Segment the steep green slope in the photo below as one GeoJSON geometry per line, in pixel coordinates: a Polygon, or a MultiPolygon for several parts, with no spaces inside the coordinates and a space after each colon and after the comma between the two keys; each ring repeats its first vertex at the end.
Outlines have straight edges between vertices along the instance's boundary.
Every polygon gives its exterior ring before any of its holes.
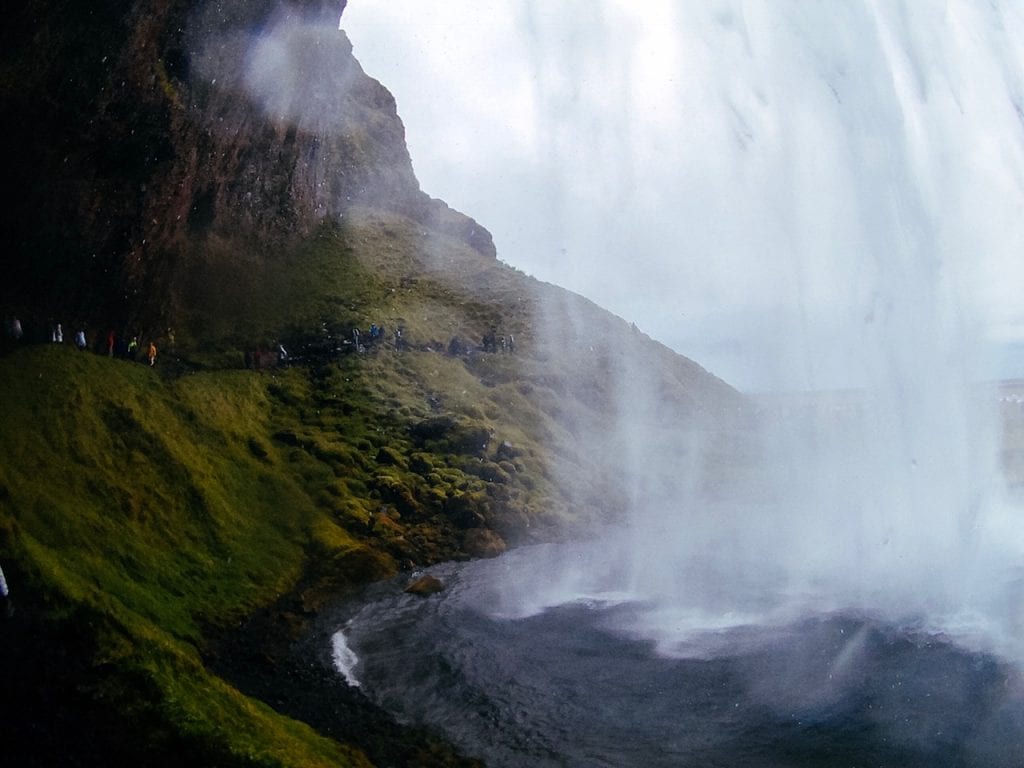
{"type": "MultiPolygon", "coordinates": [[[[0,363],[0,385],[8,403],[0,439],[5,460],[0,475],[2,556],[18,612],[3,629],[9,653],[17,632],[28,626],[43,639],[67,632],[84,671],[69,687],[85,699],[84,708],[111,706],[126,723],[138,720],[156,727],[136,734],[142,754],[187,750],[198,762],[237,761],[255,764],[362,764],[358,755],[318,737],[307,728],[281,720],[270,709],[247,699],[204,671],[200,657],[206,628],[228,625],[295,584],[323,517],[290,475],[273,471],[248,448],[248,440],[268,430],[267,394],[258,381],[243,374],[191,377],[166,385],[148,368],[54,346],[19,351],[0,363]]],[[[330,545],[339,558],[354,557],[366,573],[388,573],[387,559],[362,556],[357,542],[336,534],[330,545]]]]}
{"type": "MultiPolygon", "coordinates": [[[[482,445],[462,443],[458,429],[442,430],[430,445],[417,444],[392,420],[377,420],[377,397],[366,390],[362,373],[340,368],[322,375],[307,369],[206,372],[167,381],[144,365],[108,359],[56,345],[20,350],[0,361],[0,386],[10,404],[0,439],[5,460],[0,478],[0,555],[18,608],[15,617],[3,625],[7,664],[43,665],[50,654],[68,653],[75,659],[57,675],[73,674],[71,681],[51,681],[39,670],[9,668],[4,699],[12,705],[42,685],[56,684],[61,706],[75,719],[100,706],[124,728],[135,722],[136,751],[148,760],[186,750],[192,764],[363,765],[357,753],[326,740],[243,696],[205,670],[202,659],[210,640],[293,589],[310,609],[342,587],[393,574],[399,568],[465,555],[486,504],[488,482],[458,467],[480,459],[482,445]],[[52,646],[40,656],[18,644],[52,646]]],[[[16,730],[27,716],[50,742],[69,738],[61,723],[47,722],[52,713],[29,710],[3,724],[16,730]]],[[[8,731],[6,746],[36,749],[8,731]]],[[[381,375],[371,363],[364,375],[381,375]]]]}
{"type": "MultiPolygon", "coordinates": [[[[245,695],[217,674],[234,639],[267,630],[288,647],[323,603],[367,582],[443,560],[495,555],[512,545],[585,532],[643,498],[643,481],[623,489],[623,477],[644,475],[627,457],[668,455],[697,486],[719,485],[745,403],[731,388],[584,299],[539,282],[497,261],[491,236],[479,224],[420,191],[392,96],[362,71],[337,23],[338,3],[319,0],[113,0],[96,7],[28,0],[16,4],[0,34],[0,96],[7,122],[5,167],[16,195],[3,221],[2,314],[25,321],[26,339],[0,348],[0,557],[18,612],[0,625],[0,737],[5,763],[31,765],[451,765],[464,763],[429,735],[402,728],[348,692],[343,727],[332,727],[333,709],[312,728],[275,710],[315,721],[283,703],[274,685],[304,686],[306,673],[253,645],[264,678],[245,695]],[[53,322],[65,323],[65,339],[84,327],[92,350],[102,349],[109,330],[159,347],[156,368],[40,342],[53,322]],[[267,77],[255,84],[247,65],[270,49],[267,77]],[[277,364],[278,344],[291,351],[290,365],[277,364]],[[381,340],[367,341],[371,324],[385,329],[381,340]]],[[[331,697],[331,679],[313,692],[331,697]]]]}
{"type": "MultiPolygon", "coordinates": [[[[707,435],[724,433],[741,401],[732,390],[584,301],[534,281],[450,237],[396,214],[361,208],[342,226],[322,226],[315,236],[276,258],[269,254],[219,280],[215,275],[241,255],[212,248],[204,254],[210,271],[173,291],[193,298],[173,341],[163,338],[156,368],[58,345],[28,346],[0,358],[5,417],[0,432],[0,561],[7,572],[19,613],[0,628],[10,639],[8,698],[48,689],[67,719],[100,718],[114,743],[131,759],[158,760],[185,750],[193,764],[364,765],[374,742],[345,747],[241,694],[203,666],[212,643],[255,612],[287,596],[308,612],[351,586],[445,559],[497,554],[510,544],[558,536],[620,511],[626,503],[606,444],[617,439],[607,425],[616,408],[613,368],[638,355],[650,386],[678,393],[657,415],[657,422],[707,435]],[[242,352],[282,341],[292,349],[293,364],[244,369],[242,352]],[[552,310],[580,317],[587,331],[546,338],[542,327],[552,310]],[[356,352],[350,330],[371,324],[383,325],[387,338],[356,352]],[[480,340],[489,332],[516,336],[516,352],[484,352],[480,340]],[[52,676],[30,669],[60,648],[52,676]],[[144,724],[130,740],[116,736],[128,721],[144,724]]],[[[77,731],[43,713],[50,698],[5,723],[9,729],[34,721],[46,739],[62,745],[77,731]]],[[[399,759],[411,764],[444,763],[450,755],[426,759],[414,744],[399,759]]],[[[4,739],[29,751],[32,742],[8,732],[4,739]]]]}

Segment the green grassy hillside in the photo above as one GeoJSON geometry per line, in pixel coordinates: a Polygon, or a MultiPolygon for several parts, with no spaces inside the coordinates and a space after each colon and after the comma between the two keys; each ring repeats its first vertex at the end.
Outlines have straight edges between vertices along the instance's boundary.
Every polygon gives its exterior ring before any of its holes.
{"type": "Polygon", "coordinates": [[[139,736],[161,750],[180,745],[209,761],[239,757],[253,764],[361,764],[357,756],[242,696],[204,670],[201,658],[206,630],[231,624],[296,584],[309,551],[320,546],[361,574],[387,575],[394,567],[388,556],[371,551],[338,528],[301,487],[302,473],[274,471],[273,462],[284,461],[270,444],[267,456],[255,456],[253,446],[269,429],[272,410],[264,381],[243,372],[193,376],[167,383],[147,367],[55,346],[22,350],[0,361],[0,384],[7,404],[0,444],[5,459],[0,474],[2,559],[18,612],[2,631],[14,633],[22,622],[31,622],[45,638],[67,632],[75,639],[71,654],[85,654],[82,677],[71,684],[93,706],[111,705],[125,720],[160,723],[155,732],[139,736]]]}
{"type": "Polygon", "coordinates": [[[399,381],[380,394],[366,387],[368,378],[384,379],[381,360],[351,360],[331,370],[227,371],[203,372],[167,380],[149,367],[54,345],[21,350],[0,360],[0,386],[8,403],[0,444],[5,459],[0,477],[0,562],[5,568],[18,612],[0,631],[14,633],[30,621],[42,643],[60,642],[65,633],[75,636],[71,654],[85,654],[85,669],[72,685],[91,706],[112,706],[121,717],[159,724],[155,734],[142,734],[144,751],[188,748],[200,764],[227,762],[275,765],[362,764],[358,755],[244,697],[205,670],[201,659],[210,639],[292,590],[312,609],[343,588],[445,558],[460,557],[499,538],[482,525],[490,510],[525,496],[523,511],[541,503],[536,491],[501,468],[469,422],[446,418],[425,442],[410,435],[392,404],[399,381]]]}
{"type": "MultiPolygon", "coordinates": [[[[49,743],[64,751],[80,726],[101,746],[70,764],[97,765],[119,749],[123,759],[157,763],[185,753],[191,765],[366,765],[374,744],[343,745],[241,693],[203,664],[212,644],[250,616],[288,596],[301,607],[291,631],[300,632],[305,616],[348,588],[438,561],[497,554],[509,545],[562,535],[621,509],[625,499],[595,438],[615,407],[614,368],[627,356],[641,358],[655,386],[674,395],[657,419],[681,429],[715,431],[741,402],[729,388],[589,304],[543,284],[401,216],[364,210],[341,226],[326,226],[296,250],[247,260],[233,245],[197,247],[169,291],[177,303],[175,336],[162,335],[157,367],[78,351],[71,344],[23,346],[0,358],[0,387],[5,405],[0,437],[0,555],[18,612],[0,627],[5,638],[8,703],[25,709],[6,724],[5,742],[28,757],[49,743]],[[244,368],[244,352],[280,343],[292,349],[293,364],[244,368]],[[371,323],[384,326],[386,338],[359,353],[349,342],[352,328],[367,329],[371,323]],[[516,352],[483,352],[480,339],[490,332],[516,337],[516,352]],[[553,311],[578,320],[579,328],[544,334],[553,311]],[[35,723],[41,742],[22,728],[35,723]]],[[[405,755],[407,764],[443,764],[452,757],[422,758],[405,755]]]]}
{"type": "Polygon", "coordinates": [[[289,55],[309,72],[289,94],[309,109],[268,113],[243,74],[250,46],[275,26],[280,3],[263,0],[116,0],[88,10],[67,2],[23,2],[0,31],[0,98],[9,116],[4,169],[15,194],[4,219],[3,315],[24,321],[24,340],[0,339],[0,557],[17,613],[0,624],[0,755],[10,765],[466,765],[430,735],[402,728],[353,693],[334,694],[333,677],[307,687],[309,663],[266,651],[256,634],[273,634],[282,646],[306,638],[318,609],[361,584],[444,560],[496,555],[510,545],[586,533],[591,524],[619,513],[638,495],[619,486],[634,434],[702,483],[720,482],[721,452],[745,404],[732,389],[596,306],[499,263],[487,230],[419,190],[392,95],[362,72],[337,24],[338,4],[301,1],[291,5],[313,25],[283,39],[289,55]],[[159,347],[156,367],[98,354],[111,331],[159,347]],[[54,322],[63,322],[68,342],[84,326],[91,351],[41,342],[54,322]],[[305,687],[306,706],[290,706],[284,691],[305,687]],[[276,364],[280,343],[292,354],[288,365],[276,364]],[[264,677],[230,674],[249,663],[264,677]],[[370,325],[383,326],[383,338],[367,343],[370,325]]]}

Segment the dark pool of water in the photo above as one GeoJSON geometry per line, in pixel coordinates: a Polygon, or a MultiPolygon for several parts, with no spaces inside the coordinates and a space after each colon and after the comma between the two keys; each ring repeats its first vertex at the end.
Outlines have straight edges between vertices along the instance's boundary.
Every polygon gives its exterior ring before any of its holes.
{"type": "Polygon", "coordinates": [[[621,630],[648,608],[639,604],[568,603],[524,618],[504,618],[491,612],[466,573],[452,567],[440,573],[449,589],[426,600],[401,593],[401,583],[379,586],[344,616],[346,643],[359,659],[353,672],[366,693],[400,719],[438,729],[468,754],[483,758],[489,766],[877,766],[939,768],[947,766],[1024,766],[1024,697],[1019,670],[1011,663],[960,647],[945,637],[852,614],[813,616],[772,628],[740,627],[714,633],[713,643],[692,642],[670,658],[657,652],[653,644],[621,630]]]}

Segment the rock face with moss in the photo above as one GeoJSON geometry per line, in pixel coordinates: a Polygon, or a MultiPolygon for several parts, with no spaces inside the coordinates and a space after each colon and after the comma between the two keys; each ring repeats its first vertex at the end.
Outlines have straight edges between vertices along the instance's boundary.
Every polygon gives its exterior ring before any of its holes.
{"type": "Polygon", "coordinates": [[[7,182],[20,192],[4,223],[3,314],[23,319],[25,339],[5,338],[0,372],[4,411],[0,434],[0,556],[17,612],[0,625],[4,755],[24,765],[471,765],[429,734],[400,726],[332,677],[307,633],[319,608],[367,583],[446,560],[499,555],[507,547],[581,533],[624,510],[623,465],[633,434],[692,474],[692,487],[714,489],[725,481],[746,414],[745,402],[733,389],[584,299],[527,277],[497,260],[489,233],[417,187],[392,96],[362,72],[337,24],[337,4],[160,0],[82,3],[18,2],[0,31],[7,182]],[[90,352],[41,341],[53,320],[87,332],[90,352]],[[160,349],[152,368],[125,348],[107,355],[108,331],[160,349]]]}
{"type": "Polygon", "coordinates": [[[392,211],[465,240],[482,253],[495,255],[490,235],[476,223],[419,191],[392,96],[362,71],[343,32],[336,30],[338,2],[119,0],[91,5],[25,0],[6,16],[2,40],[0,94],[7,131],[3,162],[11,196],[2,234],[6,248],[2,303],[29,317],[51,307],[95,323],[134,321],[156,326],[188,311],[186,292],[200,274],[224,281],[233,266],[222,262],[241,251],[258,257],[309,234],[319,221],[341,219],[349,208],[361,205],[392,211]]]}

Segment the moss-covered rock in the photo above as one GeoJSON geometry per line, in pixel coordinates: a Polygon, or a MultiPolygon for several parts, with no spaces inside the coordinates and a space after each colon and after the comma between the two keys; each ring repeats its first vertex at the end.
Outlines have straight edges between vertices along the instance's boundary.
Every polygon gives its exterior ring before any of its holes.
{"type": "Polygon", "coordinates": [[[428,574],[420,577],[411,582],[404,590],[407,593],[416,595],[422,597],[426,597],[441,592],[444,588],[442,581],[434,576],[428,574]]]}
{"type": "Polygon", "coordinates": [[[436,453],[483,455],[486,451],[491,440],[491,431],[485,425],[470,421],[463,421],[449,415],[434,417],[420,421],[410,427],[410,434],[419,446],[436,453]]]}
{"type": "Polygon", "coordinates": [[[494,531],[483,528],[475,528],[466,531],[464,535],[464,545],[467,552],[475,557],[486,558],[495,557],[506,551],[506,545],[503,539],[494,531]]]}
{"type": "Polygon", "coordinates": [[[456,526],[466,529],[479,527],[485,524],[489,508],[489,502],[486,494],[481,492],[469,492],[459,491],[447,498],[445,505],[445,513],[456,526]]]}
{"type": "Polygon", "coordinates": [[[380,447],[377,452],[375,459],[378,464],[402,468],[406,467],[407,463],[403,455],[393,447],[384,445],[380,447]]]}
{"type": "Polygon", "coordinates": [[[392,505],[400,515],[407,516],[418,515],[421,511],[420,504],[416,498],[412,487],[401,477],[392,474],[380,473],[373,477],[371,488],[379,492],[380,499],[386,504],[392,505]]]}
{"type": "MultiPolygon", "coordinates": [[[[409,466],[410,470],[425,477],[429,480],[434,471],[434,464],[430,454],[421,452],[417,452],[410,455],[409,466]]],[[[437,482],[440,482],[440,477],[437,475],[437,482]]]]}
{"type": "Polygon", "coordinates": [[[476,476],[488,483],[496,483],[505,484],[511,482],[511,475],[503,468],[500,465],[490,461],[482,460],[467,462],[462,466],[466,472],[476,476]]]}

